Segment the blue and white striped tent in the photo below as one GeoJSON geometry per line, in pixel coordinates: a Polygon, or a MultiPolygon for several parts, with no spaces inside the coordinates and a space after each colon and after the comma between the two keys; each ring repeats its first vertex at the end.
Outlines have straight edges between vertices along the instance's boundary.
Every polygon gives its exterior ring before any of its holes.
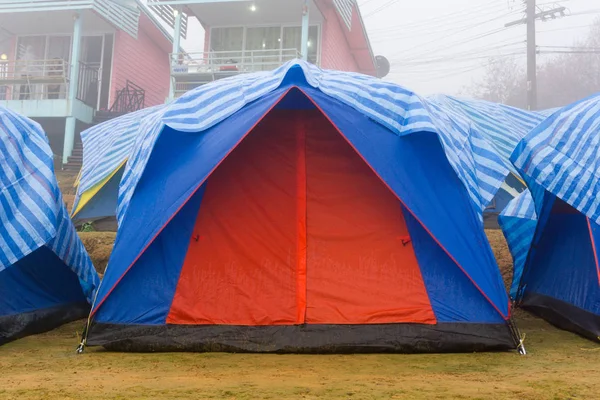
{"type": "Polygon", "coordinates": [[[520,140],[530,131],[546,118],[547,111],[532,112],[501,104],[480,100],[469,99],[443,95],[430,96],[431,101],[436,102],[446,109],[463,116],[472,122],[477,129],[488,141],[510,172],[506,179],[498,190],[493,201],[485,210],[495,215],[501,212],[508,205],[509,201],[516,197],[526,189],[518,173],[510,161],[510,157],[520,140]]]}
{"type": "Polygon", "coordinates": [[[53,170],[53,156],[44,132],[38,124],[5,108],[0,105],[0,210],[0,313],[0,344],[28,334],[50,329],[62,323],[84,316],[99,283],[99,279],[89,257],[72,224],[64,204],[53,170]]]}
{"type": "Polygon", "coordinates": [[[515,273],[511,295],[518,302],[560,326],[583,334],[594,339],[600,337],[600,270],[597,251],[600,238],[600,112],[600,95],[596,95],[558,110],[532,131],[519,144],[510,159],[527,182],[529,190],[513,201],[500,217],[501,224],[515,261],[515,273]]]}
{"type": "Polygon", "coordinates": [[[77,189],[72,214],[72,218],[75,223],[85,222],[114,217],[116,213],[118,189],[126,162],[133,147],[142,119],[162,109],[166,105],[161,105],[140,110],[89,128],[81,133],[83,148],[83,164],[77,184],[77,189]]]}

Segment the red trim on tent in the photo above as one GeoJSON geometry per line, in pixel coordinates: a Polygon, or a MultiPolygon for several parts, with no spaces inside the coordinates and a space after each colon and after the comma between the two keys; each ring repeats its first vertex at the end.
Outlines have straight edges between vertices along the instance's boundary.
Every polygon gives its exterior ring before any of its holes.
{"type": "Polygon", "coordinates": [[[595,264],[596,266],[598,278],[598,282],[600,285],[600,267],[597,253],[597,249],[596,247],[592,229],[590,219],[586,217],[586,221],[587,221],[590,238],[592,246],[592,249],[594,253],[595,264]]]}
{"type": "Polygon", "coordinates": [[[100,302],[91,310],[90,319],[97,311],[124,277],[158,236],[177,214],[187,203],[202,186],[210,176],[229,155],[246,137],[287,95],[294,87],[290,87],[286,92],[281,95],[267,111],[264,115],[261,116],[253,126],[249,128],[245,134],[240,139],[209,173],[204,180],[202,180],[179,207],[174,212],[163,225],[149,241],[140,252],[100,302]]]}
{"type": "Polygon", "coordinates": [[[297,300],[297,323],[301,324],[305,323],[306,314],[307,296],[307,187],[306,164],[306,135],[304,125],[297,115],[297,120],[295,125],[296,129],[297,147],[297,211],[297,288],[296,292],[297,300]]]}

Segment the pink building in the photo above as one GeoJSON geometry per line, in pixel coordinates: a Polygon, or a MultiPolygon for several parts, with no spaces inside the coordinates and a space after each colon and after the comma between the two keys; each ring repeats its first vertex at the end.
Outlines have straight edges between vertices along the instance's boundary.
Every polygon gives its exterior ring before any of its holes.
{"type": "Polygon", "coordinates": [[[359,72],[380,77],[387,74],[373,54],[358,7],[355,0],[148,0],[149,10],[138,0],[40,0],[1,0],[0,5],[0,103],[41,123],[50,138],[52,149],[66,165],[77,168],[83,158],[78,134],[91,125],[119,114],[162,103],[202,84],[235,74],[273,69],[285,62],[297,58],[303,58],[324,68],[359,72]],[[180,40],[187,37],[187,24],[190,17],[199,20],[205,31],[204,51],[196,53],[185,52],[181,49],[180,40]]]}
{"type": "Polygon", "coordinates": [[[41,123],[49,136],[54,153],[62,158],[64,164],[72,154],[71,161],[80,162],[81,150],[78,146],[80,132],[96,122],[113,115],[163,103],[168,96],[170,81],[169,54],[172,50],[172,37],[151,12],[136,0],[32,0],[26,1],[9,0],[0,2],[0,103],[41,123]]]}
{"type": "Polygon", "coordinates": [[[174,53],[172,57],[172,96],[177,96],[192,88],[217,79],[239,73],[270,70],[289,60],[302,57],[324,68],[358,72],[380,77],[386,74],[385,68],[378,67],[378,58],[374,57],[356,0],[149,0],[148,4],[162,19],[185,37],[187,33],[187,22],[190,17],[196,17],[206,30],[204,52],[194,53],[184,53],[180,48],[178,42],[180,35],[175,34],[174,53]],[[303,55],[303,32],[306,36],[305,53],[303,55]]]}

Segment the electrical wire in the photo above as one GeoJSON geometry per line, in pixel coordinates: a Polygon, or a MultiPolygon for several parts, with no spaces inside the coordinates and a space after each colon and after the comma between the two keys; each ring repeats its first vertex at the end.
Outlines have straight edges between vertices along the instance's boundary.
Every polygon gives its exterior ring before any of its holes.
{"type": "Polygon", "coordinates": [[[497,5],[490,7],[487,4],[486,7],[474,7],[434,18],[417,21],[410,23],[401,24],[401,26],[389,28],[381,28],[370,30],[371,33],[388,32],[392,32],[400,30],[409,30],[413,32],[432,29],[429,23],[435,23],[436,29],[442,26],[459,24],[466,21],[472,21],[472,18],[463,19],[465,17],[469,17],[473,15],[477,15],[481,17],[489,15],[497,14],[500,10],[497,5]],[[456,15],[460,17],[459,19],[449,18],[456,15]],[[439,24],[438,21],[442,21],[439,24]]]}
{"type": "Polygon", "coordinates": [[[386,3],[377,9],[367,14],[362,18],[365,19],[366,19],[390,7],[398,3],[401,0],[391,0],[386,3]]]}
{"type": "MultiPolygon", "coordinates": [[[[509,13],[490,19],[456,30],[449,34],[445,36],[446,38],[472,29],[481,26],[485,25],[508,16],[514,14],[514,12],[509,12],[509,13]]],[[[502,27],[495,30],[489,31],[487,33],[478,36],[474,38],[466,39],[457,42],[452,46],[463,44],[473,40],[478,39],[506,30],[511,28],[502,27]]],[[[399,51],[391,55],[392,58],[402,52],[409,52],[416,49],[421,48],[425,46],[439,42],[439,40],[434,40],[419,44],[407,49],[399,51]]],[[[442,45],[443,48],[448,48],[448,45],[442,45]]]]}
{"type": "MultiPolygon", "coordinates": [[[[460,23],[451,22],[449,23],[436,26],[435,29],[431,29],[431,27],[425,26],[420,29],[415,30],[402,27],[396,29],[400,29],[400,31],[396,30],[388,32],[383,32],[380,34],[370,32],[370,36],[373,38],[372,42],[384,42],[394,40],[401,40],[399,39],[410,40],[416,38],[424,38],[432,36],[443,36],[449,33],[456,31],[457,26],[465,25],[460,23]]],[[[479,15],[479,17],[482,17],[490,15],[497,15],[497,12],[493,12],[479,15]]],[[[471,27],[476,27],[479,22],[474,22],[476,23],[468,25],[471,27]]],[[[473,22],[472,16],[468,21],[473,22]]],[[[483,22],[487,24],[487,21],[483,22]]]]}
{"type": "Polygon", "coordinates": [[[560,31],[573,30],[577,29],[590,28],[594,25],[590,24],[586,24],[588,25],[582,25],[569,27],[557,28],[554,29],[540,30],[536,32],[538,33],[555,32],[560,31]]]}
{"type": "Polygon", "coordinates": [[[484,56],[487,52],[504,49],[518,45],[524,45],[526,41],[516,41],[518,42],[507,43],[496,46],[488,47],[482,47],[462,52],[425,59],[415,59],[391,60],[389,61],[404,65],[417,65],[458,60],[462,60],[470,56],[484,56]]]}

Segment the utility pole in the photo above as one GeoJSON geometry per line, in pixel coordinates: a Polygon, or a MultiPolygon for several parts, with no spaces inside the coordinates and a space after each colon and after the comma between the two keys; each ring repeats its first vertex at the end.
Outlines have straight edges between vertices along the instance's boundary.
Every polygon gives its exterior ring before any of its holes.
{"type": "Polygon", "coordinates": [[[523,0],[526,5],[526,13],[525,18],[505,24],[505,27],[509,27],[522,24],[526,24],[527,28],[527,102],[529,111],[537,109],[537,62],[536,58],[537,54],[536,37],[536,20],[540,20],[545,21],[549,19],[555,19],[559,16],[565,16],[565,12],[566,8],[562,6],[548,9],[541,8],[536,6],[536,0],[523,0]]]}

